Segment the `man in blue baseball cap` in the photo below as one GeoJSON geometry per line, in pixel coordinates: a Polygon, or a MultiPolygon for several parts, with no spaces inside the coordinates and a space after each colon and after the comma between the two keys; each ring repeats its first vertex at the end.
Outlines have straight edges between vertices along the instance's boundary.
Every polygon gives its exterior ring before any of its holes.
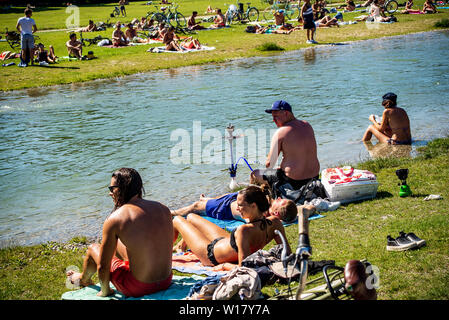
{"type": "Polygon", "coordinates": [[[296,119],[292,112],[291,104],[283,100],[278,100],[273,103],[271,108],[264,111],[271,114],[274,122],[278,128],[271,141],[270,150],[266,162],[266,169],[256,169],[251,174],[251,183],[268,183],[272,189],[275,183],[279,186],[289,183],[294,190],[298,190],[313,179],[317,179],[319,174],[320,166],[317,156],[317,146],[313,128],[309,123],[303,120],[296,119]],[[275,168],[278,158],[282,152],[282,160],[279,168],[275,168]]]}
{"type": "Polygon", "coordinates": [[[368,127],[362,139],[363,142],[370,141],[373,135],[381,142],[396,145],[407,145],[411,144],[411,137],[410,122],[407,114],[404,109],[397,107],[397,95],[391,92],[389,92],[382,96],[382,104],[385,109],[383,113],[381,124],[377,121],[374,115],[370,115],[369,119],[373,124],[368,127]]]}

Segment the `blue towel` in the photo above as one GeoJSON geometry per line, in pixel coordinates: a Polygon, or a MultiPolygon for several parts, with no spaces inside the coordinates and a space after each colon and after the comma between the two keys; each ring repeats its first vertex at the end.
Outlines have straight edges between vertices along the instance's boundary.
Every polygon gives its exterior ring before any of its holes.
{"type": "Polygon", "coordinates": [[[62,294],[61,299],[64,300],[180,300],[185,298],[189,293],[192,286],[197,282],[205,278],[196,275],[188,276],[181,276],[173,275],[172,283],[168,289],[151,294],[136,298],[132,297],[126,297],[121,293],[111,284],[111,288],[116,291],[113,295],[106,297],[100,297],[96,295],[101,289],[100,284],[92,285],[78,290],[68,291],[62,294]]]}
{"type": "MultiPolygon", "coordinates": [[[[238,220],[220,220],[205,216],[201,216],[211,222],[217,225],[223,229],[229,232],[231,232],[241,225],[245,224],[245,222],[238,220]]],[[[309,221],[321,218],[326,216],[317,213],[309,217],[309,221]]],[[[289,225],[297,224],[297,220],[293,221],[295,222],[289,223],[283,223],[284,227],[291,226],[289,225]]]]}

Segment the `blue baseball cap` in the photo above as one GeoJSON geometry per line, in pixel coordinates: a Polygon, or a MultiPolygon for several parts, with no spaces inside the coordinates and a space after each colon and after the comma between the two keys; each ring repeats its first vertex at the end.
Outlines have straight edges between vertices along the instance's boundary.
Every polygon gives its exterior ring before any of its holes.
{"type": "Polygon", "coordinates": [[[289,103],[283,100],[277,100],[279,101],[275,101],[272,106],[271,109],[266,109],[265,112],[268,113],[272,113],[273,111],[282,110],[292,112],[292,109],[289,103]]]}

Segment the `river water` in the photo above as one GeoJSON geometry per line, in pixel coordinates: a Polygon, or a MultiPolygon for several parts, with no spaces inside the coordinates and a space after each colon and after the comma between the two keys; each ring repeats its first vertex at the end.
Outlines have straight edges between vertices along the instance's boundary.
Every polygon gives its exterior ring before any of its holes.
{"type": "MultiPolygon", "coordinates": [[[[0,246],[34,244],[49,241],[63,241],[79,235],[94,237],[101,235],[101,225],[113,206],[107,190],[112,172],[119,167],[134,167],[141,174],[146,192],[145,198],[160,201],[174,209],[193,201],[202,193],[214,196],[228,191],[230,152],[225,127],[232,122],[236,135],[244,135],[233,142],[235,157],[246,157],[252,169],[263,167],[271,135],[275,127],[270,115],[263,112],[277,99],[285,99],[290,103],[296,116],[311,123],[315,131],[321,168],[361,161],[385,152],[385,148],[373,146],[368,148],[360,142],[370,114],[382,115],[381,96],[391,90],[398,95],[398,105],[406,109],[410,117],[414,142],[411,148],[399,148],[397,152],[413,155],[417,146],[425,145],[429,140],[447,135],[449,131],[449,32],[431,32],[350,43],[322,46],[273,56],[244,59],[218,64],[188,67],[79,84],[56,86],[0,93],[0,246]]],[[[237,181],[247,182],[250,171],[242,159],[238,166],[237,181]]]]}

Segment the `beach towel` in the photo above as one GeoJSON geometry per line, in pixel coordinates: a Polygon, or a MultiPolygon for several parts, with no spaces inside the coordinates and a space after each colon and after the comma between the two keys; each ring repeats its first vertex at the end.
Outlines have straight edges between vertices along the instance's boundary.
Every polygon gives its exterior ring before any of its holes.
{"type": "Polygon", "coordinates": [[[62,300],[181,300],[188,296],[191,288],[197,281],[204,279],[205,278],[196,275],[188,276],[181,276],[173,275],[172,283],[170,287],[166,290],[136,298],[134,297],[127,297],[117,291],[111,282],[111,288],[116,291],[113,295],[106,297],[100,297],[96,295],[101,289],[100,284],[93,285],[77,290],[65,292],[61,297],[62,300]]]}
{"type": "Polygon", "coordinates": [[[154,47],[147,50],[147,52],[158,53],[185,53],[203,51],[208,51],[215,50],[215,47],[211,47],[203,46],[202,45],[200,49],[191,49],[183,48],[186,50],[180,51],[174,51],[166,50],[164,45],[161,47],[154,47]]]}
{"type": "MultiPolygon", "coordinates": [[[[205,219],[217,225],[223,229],[229,232],[231,232],[241,225],[245,224],[245,222],[238,220],[221,220],[206,216],[201,216],[205,219]]],[[[315,214],[309,217],[309,221],[321,218],[326,216],[316,213],[315,214]]],[[[296,220],[290,223],[285,223],[283,222],[284,227],[291,226],[289,225],[297,224],[297,218],[296,220]]]]}
{"type": "Polygon", "coordinates": [[[211,266],[205,266],[201,263],[199,258],[191,251],[179,253],[174,253],[172,257],[172,269],[181,272],[186,273],[190,273],[200,275],[214,276],[215,275],[225,275],[229,271],[223,270],[223,263],[213,267],[211,266]]]}

